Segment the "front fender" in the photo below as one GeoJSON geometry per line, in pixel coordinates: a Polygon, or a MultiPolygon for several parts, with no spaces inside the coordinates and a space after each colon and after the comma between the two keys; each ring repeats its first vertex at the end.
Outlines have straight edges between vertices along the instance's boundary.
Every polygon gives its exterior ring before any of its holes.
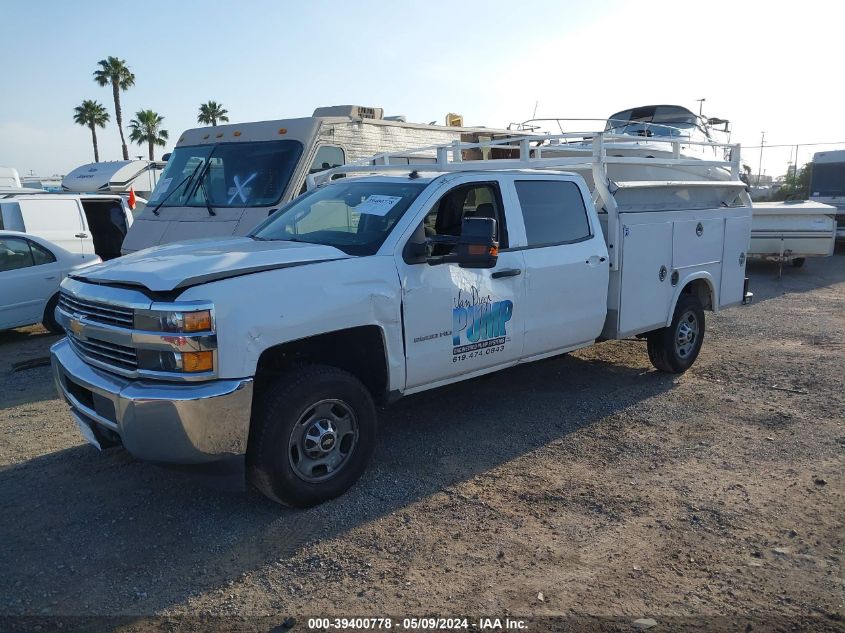
{"type": "Polygon", "coordinates": [[[180,299],[204,300],[213,302],[215,307],[219,365],[218,374],[221,378],[254,376],[259,358],[266,349],[282,344],[318,335],[361,326],[376,325],[382,330],[387,357],[388,383],[390,391],[404,387],[405,371],[401,316],[401,291],[394,261],[391,257],[369,256],[306,265],[252,274],[193,287],[181,295],[180,299]]]}

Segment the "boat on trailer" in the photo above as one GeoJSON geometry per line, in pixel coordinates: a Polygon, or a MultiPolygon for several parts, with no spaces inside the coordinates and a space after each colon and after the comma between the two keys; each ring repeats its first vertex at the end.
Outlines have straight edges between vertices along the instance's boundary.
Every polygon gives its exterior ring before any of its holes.
{"type": "Polygon", "coordinates": [[[573,123],[603,124],[603,146],[608,156],[620,158],[629,157],[648,159],[627,164],[623,163],[609,165],[609,177],[615,181],[726,181],[732,179],[731,171],[723,165],[731,160],[730,123],[727,119],[702,117],[679,105],[648,105],[620,111],[605,119],[553,118],[534,119],[510,125],[511,129],[535,134],[545,129],[557,127],[561,134],[566,134],[566,141],[556,141],[557,132],[547,131],[546,156],[591,156],[593,149],[592,140],[596,132],[565,132],[564,127],[571,127],[573,123]],[[697,162],[678,164],[675,159],[690,159],[697,162]]]}

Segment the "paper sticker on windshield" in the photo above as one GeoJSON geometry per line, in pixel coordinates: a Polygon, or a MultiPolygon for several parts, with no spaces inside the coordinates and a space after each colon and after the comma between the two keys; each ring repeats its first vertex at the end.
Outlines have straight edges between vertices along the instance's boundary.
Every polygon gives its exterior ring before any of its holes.
{"type": "Polygon", "coordinates": [[[402,200],[401,196],[371,195],[355,207],[355,211],[364,214],[383,216],[387,214],[396,204],[402,200]]]}
{"type": "Polygon", "coordinates": [[[160,197],[167,192],[172,182],[172,178],[167,178],[159,181],[154,193],[149,200],[152,202],[154,202],[160,197]]]}

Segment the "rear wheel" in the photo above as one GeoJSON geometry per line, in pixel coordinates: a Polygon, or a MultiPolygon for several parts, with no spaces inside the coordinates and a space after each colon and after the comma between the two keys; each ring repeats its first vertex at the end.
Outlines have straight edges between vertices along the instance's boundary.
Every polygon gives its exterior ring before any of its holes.
{"type": "Polygon", "coordinates": [[[308,365],[284,373],[266,383],[256,400],[247,456],[248,474],[253,485],[271,499],[294,507],[309,507],[343,494],[362,474],[371,456],[375,442],[377,422],[376,411],[371,395],[361,382],[347,372],[333,367],[308,365]]]}
{"type": "Polygon", "coordinates": [[[47,303],[42,320],[42,324],[49,332],[56,334],[63,334],[64,330],[55,318],[55,312],[59,299],[59,295],[57,292],[47,303]]]}
{"type": "Polygon", "coordinates": [[[682,373],[691,367],[698,355],[704,338],[705,324],[703,307],[696,297],[684,294],[680,298],[676,306],[671,326],[648,333],[647,344],[650,361],[657,370],[670,373],[682,373]]]}

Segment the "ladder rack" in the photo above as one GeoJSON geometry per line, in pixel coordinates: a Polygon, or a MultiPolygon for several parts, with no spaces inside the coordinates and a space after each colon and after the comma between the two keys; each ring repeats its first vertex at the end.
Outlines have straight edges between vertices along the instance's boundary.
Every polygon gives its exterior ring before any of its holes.
{"type": "Polygon", "coordinates": [[[619,254],[615,245],[619,243],[619,208],[614,193],[621,189],[642,188],[666,188],[719,186],[736,189],[744,206],[750,206],[750,197],[741,195],[746,185],[740,179],[740,145],[673,138],[638,137],[600,132],[552,134],[523,134],[473,142],[454,141],[448,144],[432,145],[402,151],[377,154],[369,158],[308,175],[306,181],[309,190],[330,180],[337,175],[425,172],[438,173],[534,169],[590,172],[594,183],[593,199],[597,207],[607,212],[607,238],[610,255],[611,270],[618,270],[619,254]],[[729,170],[731,180],[711,181],[638,181],[612,182],[608,176],[607,165],[630,165],[684,167],[711,167],[729,170]],[[643,145],[667,147],[659,150],[664,156],[608,156],[607,143],[612,143],[614,151],[643,145]],[[727,156],[727,160],[705,160],[683,157],[680,150],[693,146],[711,147],[727,156]],[[519,153],[517,158],[486,158],[494,148],[519,153]],[[464,152],[480,153],[481,158],[464,159],[464,152]],[[390,160],[400,158],[408,163],[396,164],[390,160]],[[555,155],[555,151],[566,152],[569,156],[555,155]],[[416,157],[420,162],[412,162],[416,157]]]}
{"type": "Polygon", "coordinates": [[[307,182],[309,189],[338,175],[411,171],[439,172],[505,170],[529,168],[575,170],[595,169],[597,163],[604,168],[610,164],[719,167],[729,169],[733,180],[739,180],[740,162],[740,144],[693,141],[683,139],[643,138],[597,132],[556,134],[533,134],[499,138],[470,143],[456,140],[448,144],[432,145],[400,151],[377,154],[369,158],[308,175],[307,182]],[[661,144],[671,147],[671,157],[608,156],[606,146],[608,142],[634,147],[646,143],[650,145],[661,144]],[[706,160],[681,157],[681,148],[690,146],[700,146],[726,150],[730,158],[726,160],[706,160]],[[483,153],[494,148],[518,151],[520,158],[488,159],[463,159],[463,152],[477,150],[483,153]],[[577,152],[577,156],[549,156],[556,151],[577,152]],[[409,162],[399,164],[391,163],[391,159],[400,158],[409,162]],[[411,162],[414,158],[421,159],[419,163],[411,162]],[[435,161],[430,162],[433,154],[435,161]]]}

